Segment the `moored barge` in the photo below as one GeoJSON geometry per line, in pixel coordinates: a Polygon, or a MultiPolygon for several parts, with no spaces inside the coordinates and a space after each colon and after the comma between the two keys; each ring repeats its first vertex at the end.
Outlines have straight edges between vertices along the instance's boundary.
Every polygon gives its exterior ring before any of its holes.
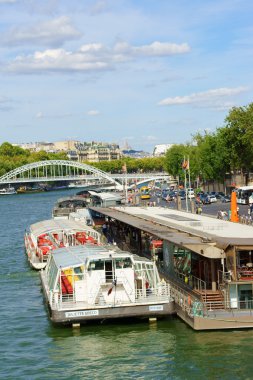
{"type": "Polygon", "coordinates": [[[190,325],[194,330],[253,328],[253,230],[252,226],[221,220],[206,216],[160,207],[120,207],[118,208],[93,208],[93,210],[109,220],[108,225],[114,241],[127,247],[127,250],[152,257],[152,255],[157,259],[158,267],[170,284],[175,303],[177,315],[190,325]],[[149,242],[159,239],[163,242],[162,251],[157,253],[149,242]]]}
{"type": "Polygon", "coordinates": [[[100,244],[100,233],[87,225],[71,220],[56,220],[52,219],[35,223],[30,226],[29,231],[26,231],[24,239],[26,251],[30,265],[37,270],[43,269],[47,265],[48,257],[55,249],[69,246],[82,245],[87,243],[100,244]]]}
{"type": "Polygon", "coordinates": [[[132,317],[150,318],[168,316],[174,312],[174,304],[170,294],[170,285],[159,277],[155,262],[120,250],[116,247],[88,245],[64,248],[56,250],[51,254],[46,269],[40,272],[44,295],[48,306],[50,318],[56,324],[76,324],[85,323],[92,320],[101,320],[132,317]]]}

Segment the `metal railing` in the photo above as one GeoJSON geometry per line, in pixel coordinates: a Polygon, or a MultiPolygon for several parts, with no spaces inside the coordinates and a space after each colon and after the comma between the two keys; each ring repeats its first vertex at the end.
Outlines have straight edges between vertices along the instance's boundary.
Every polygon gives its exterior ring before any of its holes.
{"type": "Polygon", "coordinates": [[[107,303],[104,298],[104,291],[106,286],[108,291],[111,286],[117,293],[117,288],[122,287],[128,296],[128,300],[121,300],[116,298],[112,301],[114,305],[140,304],[144,303],[167,302],[172,302],[171,288],[169,284],[163,281],[159,283],[156,287],[152,287],[147,289],[134,289],[130,288],[131,292],[129,294],[129,289],[126,289],[125,284],[125,276],[122,277],[117,277],[117,281],[115,285],[108,283],[102,278],[99,279],[94,286],[95,290],[87,294],[87,301],[77,301],[74,288],[73,289],[73,293],[69,294],[63,294],[59,291],[53,292],[49,292],[50,302],[53,308],[58,309],[66,309],[70,307],[75,307],[79,305],[86,305],[87,307],[98,306],[103,306],[107,305],[110,306],[110,303],[107,303]],[[132,296],[132,292],[134,292],[134,301],[132,296]]]}
{"type": "Polygon", "coordinates": [[[187,313],[189,317],[199,316],[206,317],[211,317],[220,316],[220,314],[235,317],[243,313],[243,315],[253,316],[253,299],[246,300],[242,301],[237,300],[229,301],[222,300],[218,301],[209,301],[203,302],[199,299],[190,293],[184,290],[175,284],[171,285],[171,295],[177,305],[179,305],[182,310],[187,313]]]}
{"type": "Polygon", "coordinates": [[[190,289],[196,290],[202,292],[206,292],[206,287],[207,289],[206,282],[199,278],[190,274],[188,274],[188,275],[181,272],[176,272],[177,278],[178,278],[186,285],[190,286],[192,288],[190,289]]]}

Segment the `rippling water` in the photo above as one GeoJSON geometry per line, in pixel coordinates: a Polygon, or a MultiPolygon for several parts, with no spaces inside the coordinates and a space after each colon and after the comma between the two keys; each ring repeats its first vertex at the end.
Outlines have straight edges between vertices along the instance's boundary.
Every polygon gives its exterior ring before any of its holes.
{"type": "Polygon", "coordinates": [[[74,192],[74,190],[68,192],[57,192],[37,194],[6,196],[0,197],[0,278],[1,292],[0,315],[1,319],[0,330],[0,379],[102,379],[106,380],[123,379],[229,379],[253,379],[253,369],[252,350],[253,344],[253,330],[206,332],[195,332],[178,319],[168,319],[150,325],[146,322],[100,324],[96,325],[84,326],[76,330],[69,327],[55,327],[49,322],[43,300],[38,273],[31,270],[24,255],[23,237],[25,228],[36,221],[50,218],[53,205],[58,198],[74,192]]]}

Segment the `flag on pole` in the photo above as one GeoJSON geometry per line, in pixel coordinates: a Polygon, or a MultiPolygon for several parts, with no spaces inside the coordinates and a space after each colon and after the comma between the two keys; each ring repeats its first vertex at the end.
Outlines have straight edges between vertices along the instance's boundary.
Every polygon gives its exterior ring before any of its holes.
{"type": "Polygon", "coordinates": [[[186,158],[185,160],[185,156],[184,159],[182,163],[182,169],[185,170],[189,170],[189,158],[188,161],[186,158]]]}

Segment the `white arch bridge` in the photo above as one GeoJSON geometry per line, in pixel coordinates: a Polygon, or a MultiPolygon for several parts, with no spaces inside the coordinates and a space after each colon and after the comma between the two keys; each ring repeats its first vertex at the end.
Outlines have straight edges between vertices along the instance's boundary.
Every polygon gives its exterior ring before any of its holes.
{"type": "Polygon", "coordinates": [[[109,174],[92,166],[82,163],[64,160],[48,160],[46,161],[42,161],[36,162],[22,166],[11,171],[0,177],[0,185],[9,184],[15,185],[14,184],[38,182],[67,181],[87,181],[101,184],[106,183],[110,183],[120,190],[123,190],[123,184],[127,180],[128,184],[131,180],[139,183],[143,182],[158,181],[158,180],[165,181],[169,181],[169,175],[162,173],[147,173],[125,174],[109,174]]]}

